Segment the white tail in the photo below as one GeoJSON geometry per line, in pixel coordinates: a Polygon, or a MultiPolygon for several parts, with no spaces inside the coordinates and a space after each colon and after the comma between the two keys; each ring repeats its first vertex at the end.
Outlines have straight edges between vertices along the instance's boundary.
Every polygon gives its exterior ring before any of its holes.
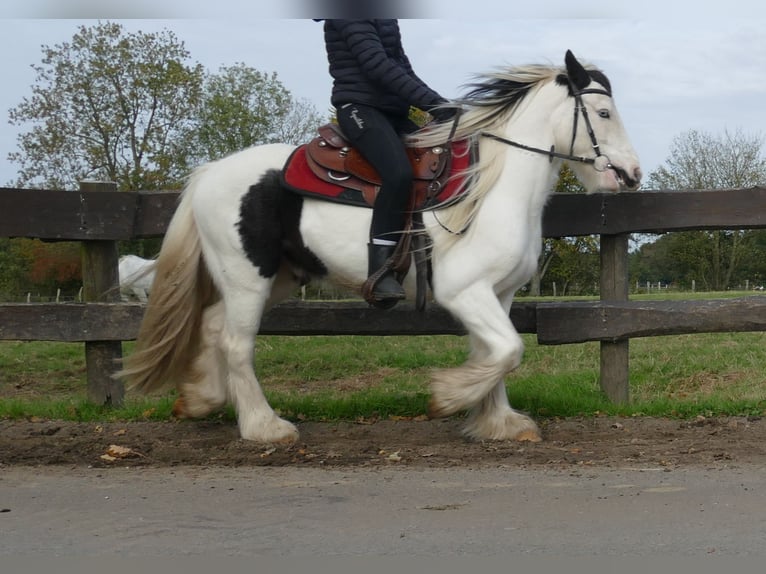
{"type": "Polygon", "coordinates": [[[190,195],[196,179],[194,175],[184,192],[166,233],[160,253],[155,264],[155,278],[151,295],[140,328],[134,352],[124,360],[124,368],[114,376],[126,379],[130,388],[148,392],[173,384],[187,371],[198,351],[200,326],[203,309],[214,302],[217,293],[202,259],[199,236],[190,203],[190,195]]]}

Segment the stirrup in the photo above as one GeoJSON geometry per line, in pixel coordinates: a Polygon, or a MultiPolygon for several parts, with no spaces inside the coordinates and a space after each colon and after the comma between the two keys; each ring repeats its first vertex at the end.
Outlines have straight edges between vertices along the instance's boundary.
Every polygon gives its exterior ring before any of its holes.
{"type": "Polygon", "coordinates": [[[362,293],[366,301],[372,306],[383,309],[389,309],[396,305],[399,301],[406,298],[406,294],[394,277],[393,271],[385,265],[370,276],[365,282],[362,287],[362,293]],[[376,288],[384,279],[388,279],[400,287],[400,290],[388,297],[382,297],[374,292],[376,288]]]}

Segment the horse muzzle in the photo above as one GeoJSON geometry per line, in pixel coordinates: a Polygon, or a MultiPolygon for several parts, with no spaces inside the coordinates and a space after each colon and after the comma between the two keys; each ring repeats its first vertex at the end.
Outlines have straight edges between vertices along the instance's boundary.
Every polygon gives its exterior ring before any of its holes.
{"type": "Polygon", "coordinates": [[[640,167],[635,167],[628,172],[627,170],[610,163],[608,166],[614,173],[618,183],[621,189],[636,190],[640,185],[642,174],[640,167]]]}

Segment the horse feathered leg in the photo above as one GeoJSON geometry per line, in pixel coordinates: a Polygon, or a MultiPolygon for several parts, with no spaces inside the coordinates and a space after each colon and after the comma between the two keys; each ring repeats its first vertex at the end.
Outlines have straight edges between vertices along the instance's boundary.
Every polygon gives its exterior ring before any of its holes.
{"type": "Polygon", "coordinates": [[[175,402],[172,413],[179,418],[195,418],[205,416],[225,405],[228,398],[228,392],[226,384],[226,367],[220,347],[220,339],[225,318],[223,301],[220,301],[204,310],[202,320],[199,351],[193,362],[192,367],[187,378],[178,384],[179,397],[175,402]]]}
{"type": "Polygon", "coordinates": [[[247,440],[265,443],[291,443],[298,439],[298,432],[295,426],[289,422],[280,418],[272,409],[264,395],[253,368],[253,351],[256,332],[258,321],[252,321],[258,309],[250,308],[250,313],[245,312],[246,308],[243,302],[235,302],[230,312],[227,308],[226,320],[221,339],[221,344],[229,371],[228,378],[228,390],[232,403],[235,408],[241,437],[247,440]]]}
{"type": "Polygon", "coordinates": [[[478,440],[511,440],[537,442],[541,440],[540,432],[535,422],[529,417],[514,410],[509,404],[504,377],[493,388],[480,402],[470,409],[468,418],[462,433],[467,437],[478,440]]]}
{"type": "Polygon", "coordinates": [[[450,415],[473,406],[486,396],[498,380],[519,365],[523,351],[523,342],[503,310],[490,285],[476,283],[451,297],[440,298],[441,304],[463,323],[471,337],[472,351],[467,361],[459,367],[439,370],[434,373],[432,384],[432,396],[429,408],[431,415],[437,417],[450,415]]]}
{"type": "Polygon", "coordinates": [[[431,385],[432,396],[429,405],[429,414],[434,417],[448,416],[464,409],[471,410],[464,433],[472,438],[502,440],[508,439],[539,440],[539,432],[535,423],[528,417],[512,409],[508,401],[504,383],[505,376],[520,364],[523,351],[523,341],[511,323],[508,313],[489,285],[476,284],[442,303],[450,312],[463,322],[469,332],[471,343],[471,352],[467,361],[460,367],[435,371],[431,385]]]}
{"type": "Polygon", "coordinates": [[[228,371],[228,395],[235,409],[241,438],[264,443],[291,443],[298,439],[298,431],[293,424],[279,417],[270,406],[262,390],[254,370],[254,353],[255,339],[274,281],[260,276],[256,268],[250,266],[247,272],[240,271],[235,284],[224,279],[223,297],[225,310],[223,327],[220,338],[220,346],[228,371]]]}

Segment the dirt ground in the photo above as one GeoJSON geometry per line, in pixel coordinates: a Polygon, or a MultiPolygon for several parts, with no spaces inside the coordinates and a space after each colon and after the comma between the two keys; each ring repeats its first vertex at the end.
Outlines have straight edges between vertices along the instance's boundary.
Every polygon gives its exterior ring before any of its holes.
{"type": "Polygon", "coordinates": [[[262,466],[361,467],[397,465],[413,468],[486,467],[663,467],[670,469],[687,466],[719,468],[748,464],[766,464],[766,420],[759,418],[699,418],[690,421],[639,417],[627,418],[598,417],[594,418],[551,419],[539,421],[544,441],[539,443],[497,442],[471,442],[460,435],[460,419],[432,420],[385,420],[369,423],[299,423],[300,440],[292,446],[263,446],[240,440],[234,422],[182,421],[95,424],[37,420],[27,421],[0,421],[0,467],[13,465],[136,466],[163,467],[182,465],[207,466],[262,466]]]}

